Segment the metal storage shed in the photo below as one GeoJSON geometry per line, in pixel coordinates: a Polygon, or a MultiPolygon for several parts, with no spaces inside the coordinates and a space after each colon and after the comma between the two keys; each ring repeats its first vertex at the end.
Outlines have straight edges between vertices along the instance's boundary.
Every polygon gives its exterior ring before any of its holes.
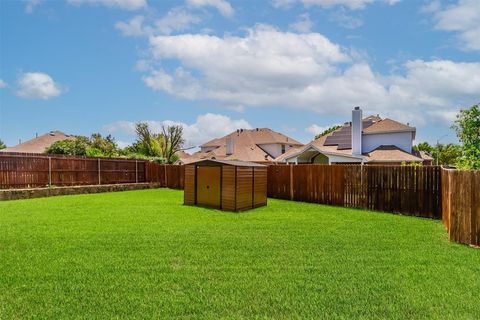
{"type": "Polygon", "coordinates": [[[184,204],[210,207],[230,211],[241,211],[263,206],[267,204],[267,167],[256,163],[251,162],[209,159],[192,163],[185,166],[184,204]]]}

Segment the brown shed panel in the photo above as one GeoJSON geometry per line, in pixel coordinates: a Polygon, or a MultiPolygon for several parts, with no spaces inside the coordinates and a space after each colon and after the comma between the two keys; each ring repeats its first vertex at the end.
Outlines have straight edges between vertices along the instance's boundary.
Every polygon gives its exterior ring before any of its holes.
{"type": "Polygon", "coordinates": [[[221,167],[217,166],[198,166],[197,169],[196,189],[197,191],[197,201],[196,201],[198,205],[204,205],[209,207],[220,208],[221,206],[221,167]]]}
{"type": "Polygon", "coordinates": [[[237,170],[236,195],[236,202],[238,211],[249,209],[253,207],[253,168],[247,167],[237,167],[236,170],[237,170]]]}
{"type": "Polygon", "coordinates": [[[236,211],[235,200],[235,186],[236,166],[226,166],[228,165],[222,167],[222,209],[227,210],[236,211]]]}
{"type": "Polygon", "coordinates": [[[193,205],[195,204],[195,168],[197,168],[193,165],[189,165],[185,166],[185,175],[184,196],[184,204],[193,205]]]}
{"type": "Polygon", "coordinates": [[[265,167],[255,167],[254,170],[254,207],[258,207],[266,205],[267,201],[267,168],[265,167]]]}
{"type": "Polygon", "coordinates": [[[184,203],[188,205],[190,204],[211,207],[231,211],[243,211],[264,205],[268,202],[266,196],[267,190],[267,167],[254,163],[238,161],[220,160],[216,160],[208,159],[189,164],[185,168],[185,186],[184,203]]]}

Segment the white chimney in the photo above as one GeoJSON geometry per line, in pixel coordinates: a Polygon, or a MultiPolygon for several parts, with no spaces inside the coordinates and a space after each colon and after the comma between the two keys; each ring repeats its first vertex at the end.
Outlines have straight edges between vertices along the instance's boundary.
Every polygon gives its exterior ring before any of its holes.
{"type": "Polygon", "coordinates": [[[362,137],[363,125],[362,120],[363,116],[362,115],[362,111],[359,107],[355,107],[352,111],[352,133],[351,137],[352,141],[351,140],[352,150],[352,154],[357,155],[361,155],[362,153],[362,137]]]}
{"type": "Polygon", "coordinates": [[[226,155],[232,155],[234,152],[234,142],[233,137],[229,135],[229,136],[226,137],[226,155]]]}

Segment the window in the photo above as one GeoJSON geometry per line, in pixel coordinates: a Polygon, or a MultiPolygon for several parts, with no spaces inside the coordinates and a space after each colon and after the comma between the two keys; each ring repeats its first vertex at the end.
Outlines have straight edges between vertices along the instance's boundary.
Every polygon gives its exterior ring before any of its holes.
{"type": "Polygon", "coordinates": [[[285,151],[286,146],[283,144],[281,146],[281,152],[282,154],[285,153],[286,149],[285,151]]]}

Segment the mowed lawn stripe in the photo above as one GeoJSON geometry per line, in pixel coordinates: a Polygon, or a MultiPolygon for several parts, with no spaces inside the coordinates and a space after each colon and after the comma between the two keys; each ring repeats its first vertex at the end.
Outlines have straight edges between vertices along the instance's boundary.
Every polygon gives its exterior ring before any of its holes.
{"type": "Polygon", "coordinates": [[[184,193],[174,190],[158,189],[125,192],[69,196],[6,202],[0,203],[0,318],[175,318],[340,318],[476,318],[480,313],[480,251],[450,242],[440,221],[343,208],[270,199],[268,206],[239,214],[182,205],[184,193]]]}

